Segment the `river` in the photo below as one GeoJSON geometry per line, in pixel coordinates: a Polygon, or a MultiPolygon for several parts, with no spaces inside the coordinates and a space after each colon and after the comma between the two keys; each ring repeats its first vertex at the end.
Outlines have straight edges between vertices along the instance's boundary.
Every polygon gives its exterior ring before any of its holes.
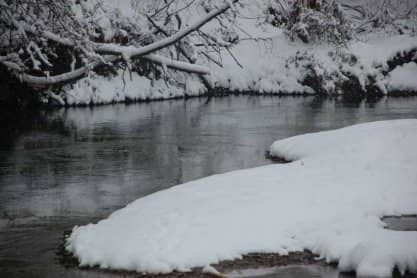
{"type": "MultiPolygon", "coordinates": [[[[203,98],[132,104],[118,104],[105,106],[57,109],[22,115],[10,116],[1,123],[0,131],[0,277],[114,277],[118,275],[63,267],[56,253],[64,232],[76,225],[85,224],[105,217],[115,210],[142,196],[191,180],[223,172],[273,163],[265,158],[265,151],[274,140],[304,133],[332,129],[362,122],[404,118],[417,118],[417,98],[383,98],[375,100],[353,100],[341,98],[246,96],[230,96],[210,99],[203,98]]],[[[312,272],[308,268],[291,273],[291,268],[285,268],[286,277],[310,277],[312,272]]],[[[326,272],[326,277],[338,277],[335,269],[324,268],[321,274],[320,267],[313,270],[319,276],[326,272]]]]}

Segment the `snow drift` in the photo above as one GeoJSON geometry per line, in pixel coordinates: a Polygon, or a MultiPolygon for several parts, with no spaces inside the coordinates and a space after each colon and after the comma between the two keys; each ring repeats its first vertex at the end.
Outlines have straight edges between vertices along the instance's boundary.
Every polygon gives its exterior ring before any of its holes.
{"type": "Polygon", "coordinates": [[[212,176],[174,187],[137,200],[98,223],[74,228],[66,243],[67,249],[79,259],[80,265],[158,273],[170,272],[174,270],[187,271],[194,267],[205,266],[227,259],[234,259],[251,252],[275,252],[286,256],[288,252],[309,249],[328,262],[339,262],[338,266],[341,271],[355,270],[360,275],[390,276],[395,265],[401,271],[417,271],[417,232],[390,231],[385,229],[381,217],[385,215],[416,214],[417,207],[417,119],[368,123],[331,131],[303,135],[275,142],[270,149],[271,153],[294,161],[288,164],[277,164],[212,176]]]}

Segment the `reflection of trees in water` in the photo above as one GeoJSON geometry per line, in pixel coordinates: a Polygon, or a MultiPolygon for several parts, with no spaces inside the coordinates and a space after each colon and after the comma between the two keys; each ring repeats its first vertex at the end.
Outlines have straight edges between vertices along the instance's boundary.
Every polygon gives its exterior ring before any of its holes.
{"type": "MultiPolygon", "coordinates": [[[[21,125],[15,125],[16,132],[9,139],[10,144],[6,147],[7,153],[3,152],[4,157],[0,185],[0,190],[13,199],[10,206],[24,210],[34,210],[33,214],[41,213],[54,214],[67,210],[88,211],[123,205],[139,196],[180,182],[179,144],[175,141],[177,136],[173,131],[182,132],[175,123],[183,122],[183,102],[153,104],[129,106],[108,106],[95,109],[73,109],[54,111],[23,119],[21,125]]],[[[3,206],[7,207],[7,202],[3,202],[3,206]]]]}
{"type": "MultiPolygon", "coordinates": [[[[54,133],[65,134],[69,134],[69,128],[63,120],[62,118],[58,117],[51,118],[50,113],[46,110],[40,110],[30,109],[22,111],[20,110],[8,110],[3,107],[0,111],[0,131],[3,135],[0,139],[2,143],[15,143],[18,137],[36,131],[43,131],[48,132],[53,130],[54,133]]],[[[9,145],[1,145],[2,150],[7,150],[9,145]]]]}
{"type": "MultiPolygon", "coordinates": [[[[58,148],[62,145],[62,138],[71,134],[71,127],[67,125],[62,118],[58,117],[51,118],[50,113],[43,111],[25,110],[24,112],[20,111],[12,111],[2,110],[0,119],[0,132],[2,135],[0,141],[0,211],[4,214],[14,215],[15,213],[6,210],[6,206],[11,203],[20,209],[19,200],[21,197],[24,202],[27,201],[24,196],[30,195],[33,190],[41,191],[50,188],[56,187],[58,182],[53,173],[60,166],[50,159],[50,155],[47,149],[58,148]]],[[[26,208],[24,203],[21,207],[23,215],[32,215],[31,210],[26,208]]],[[[49,198],[54,198],[54,196],[49,195],[49,198]]]]}
{"type": "Polygon", "coordinates": [[[48,143],[36,140],[36,138],[31,138],[31,134],[35,133],[53,133],[62,136],[66,136],[70,135],[73,128],[66,123],[63,118],[59,117],[50,118],[48,111],[40,110],[42,111],[29,109],[24,111],[9,110],[2,108],[4,109],[0,109],[0,155],[1,161],[4,161],[9,153],[13,151],[20,139],[20,138],[24,137],[28,138],[23,147],[29,149],[38,147],[42,144],[50,145],[48,143]]]}
{"type": "MultiPolygon", "coordinates": [[[[314,131],[318,128],[323,129],[337,128],[346,126],[361,122],[369,121],[375,119],[377,119],[376,116],[380,111],[379,104],[387,98],[381,97],[369,97],[365,98],[360,96],[356,97],[355,96],[341,95],[343,96],[331,97],[314,97],[309,104],[311,109],[306,111],[307,112],[303,114],[306,118],[302,121],[311,122],[311,130],[314,131]]],[[[383,117],[389,117],[389,111],[382,111],[383,117]]],[[[395,99],[390,100],[395,103],[395,99]]]]}

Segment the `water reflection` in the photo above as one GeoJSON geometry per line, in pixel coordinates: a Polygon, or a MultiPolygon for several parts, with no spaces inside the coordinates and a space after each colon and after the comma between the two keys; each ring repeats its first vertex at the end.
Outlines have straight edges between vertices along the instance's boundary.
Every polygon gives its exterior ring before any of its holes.
{"type": "MultiPolygon", "coordinates": [[[[389,119],[417,117],[417,98],[384,98],[377,101],[349,101],[343,98],[278,97],[234,96],[224,98],[180,100],[128,105],[114,105],[91,108],[76,108],[47,111],[31,115],[2,118],[7,124],[0,125],[1,142],[0,151],[0,266],[5,258],[45,267],[52,265],[53,250],[58,244],[63,231],[75,224],[81,224],[103,217],[139,197],[174,185],[205,176],[232,170],[257,166],[270,163],[264,156],[264,152],[274,140],[308,132],[336,128],[361,122],[389,119]],[[37,234],[39,244],[31,240],[33,234],[29,228],[34,226],[48,229],[53,231],[37,234]],[[11,246],[16,240],[15,235],[22,235],[19,256],[11,246]],[[11,226],[13,219],[30,219],[29,224],[11,226]],[[31,259],[43,253],[46,248],[49,255],[33,263],[31,259]],[[16,226],[21,232],[16,234],[16,226]]],[[[6,263],[12,270],[18,268],[6,263]]]]}

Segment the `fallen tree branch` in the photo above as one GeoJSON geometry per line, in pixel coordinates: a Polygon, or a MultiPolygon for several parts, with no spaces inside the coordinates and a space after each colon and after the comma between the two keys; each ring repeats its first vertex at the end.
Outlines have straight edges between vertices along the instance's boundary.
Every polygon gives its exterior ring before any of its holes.
{"type": "MultiPolygon", "coordinates": [[[[150,23],[159,31],[163,34],[168,37],[170,35],[164,29],[154,22],[152,18],[148,16],[147,18],[150,23]]],[[[178,49],[183,56],[188,60],[190,64],[194,64],[195,63],[191,56],[189,55],[181,45],[178,45],[178,49]]],[[[201,74],[199,74],[199,77],[200,79],[206,87],[209,90],[213,89],[212,83],[208,78],[201,74]]]]}
{"type": "MultiPolygon", "coordinates": [[[[102,64],[102,61],[96,61],[84,66],[79,68],[73,71],[57,75],[45,77],[40,76],[36,76],[24,73],[15,72],[15,74],[19,79],[22,82],[28,83],[29,85],[42,86],[46,86],[69,82],[77,79],[84,75],[89,71],[97,66],[102,64]]],[[[105,59],[107,63],[116,61],[120,58],[116,56],[110,56],[105,59]]]]}
{"type": "MultiPolygon", "coordinates": [[[[157,63],[161,65],[164,64],[171,68],[191,73],[204,74],[210,74],[210,70],[206,67],[200,66],[193,64],[189,64],[184,62],[171,60],[171,59],[159,55],[153,54],[148,54],[150,55],[145,55],[141,58],[157,63]]],[[[62,45],[71,47],[75,47],[75,42],[69,39],[63,38],[51,32],[41,32],[40,34],[46,38],[62,45]]],[[[97,43],[91,42],[95,50],[100,53],[107,51],[103,51],[106,44],[102,43],[97,43]]],[[[24,27],[25,31],[30,32],[34,34],[38,34],[36,28],[32,28],[26,25],[24,27]]],[[[125,59],[127,58],[124,52],[113,52],[117,55],[122,55],[125,59]]],[[[126,48],[134,48],[132,47],[123,47],[126,48]]]]}
{"type": "Polygon", "coordinates": [[[158,55],[152,54],[148,54],[148,55],[141,57],[143,58],[160,65],[165,65],[170,68],[179,70],[190,73],[194,73],[202,75],[205,75],[210,74],[210,69],[206,67],[198,65],[180,61],[174,60],[158,55]]]}
{"type": "MultiPolygon", "coordinates": [[[[56,85],[56,84],[69,82],[77,79],[96,67],[102,65],[106,63],[110,63],[122,60],[120,56],[112,55],[104,58],[104,61],[96,61],[72,71],[52,76],[36,76],[24,73],[21,73],[21,68],[16,64],[12,62],[8,61],[1,61],[2,64],[9,68],[13,70],[16,77],[22,82],[28,83],[29,85],[42,86],[56,85]]],[[[202,66],[190,64],[185,62],[177,61],[158,55],[153,54],[149,54],[141,58],[146,59],[154,63],[161,65],[165,65],[169,68],[178,70],[190,73],[203,74],[210,74],[210,70],[207,68],[202,66]]]]}
{"type": "Polygon", "coordinates": [[[226,11],[231,7],[231,3],[235,3],[240,0],[233,0],[225,4],[221,7],[212,11],[202,18],[193,24],[179,31],[173,35],[161,40],[142,47],[127,46],[123,46],[115,44],[108,44],[96,43],[94,46],[95,50],[99,52],[113,54],[121,54],[125,57],[130,59],[135,57],[142,56],[161,49],[171,45],[175,43],[194,31],[196,31],[211,20],[215,18],[226,11]]]}

